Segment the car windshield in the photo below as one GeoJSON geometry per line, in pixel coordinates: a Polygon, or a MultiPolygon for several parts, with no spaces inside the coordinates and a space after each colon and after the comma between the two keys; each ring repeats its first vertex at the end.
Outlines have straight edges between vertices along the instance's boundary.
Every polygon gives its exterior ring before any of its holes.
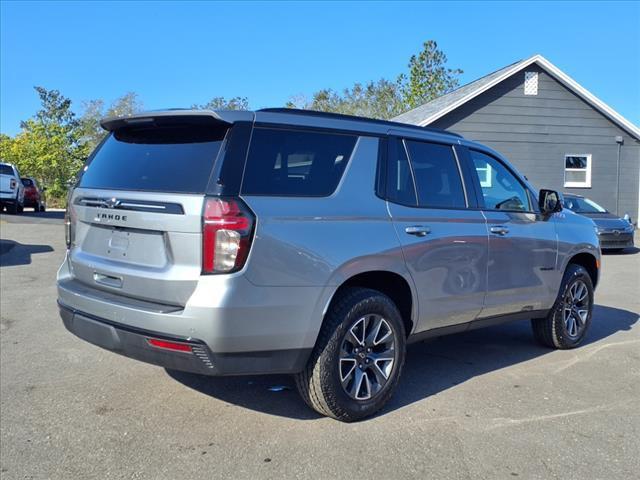
{"type": "Polygon", "coordinates": [[[569,197],[565,199],[565,206],[571,210],[577,213],[606,213],[607,210],[588,198],[578,197],[569,197]]]}

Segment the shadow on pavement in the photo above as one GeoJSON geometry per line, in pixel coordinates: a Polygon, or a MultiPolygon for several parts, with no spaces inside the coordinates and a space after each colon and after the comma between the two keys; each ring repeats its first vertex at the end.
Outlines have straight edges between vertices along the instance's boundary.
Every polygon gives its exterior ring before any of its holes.
{"type": "MultiPolygon", "coordinates": [[[[378,415],[384,414],[419,401],[481,375],[536,358],[553,351],[535,344],[528,321],[508,324],[432,339],[409,346],[405,365],[397,390],[388,404],[378,415]]],[[[316,419],[321,417],[307,407],[297,393],[292,376],[283,375],[232,377],[210,377],[175,371],[167,370],[168,374],[183,385],[226,402],[268,414],[304,420],[316,419]],[[278,392],[270,391],[269,387],[286,387],[278,392]]],[[[638,320],[638,314],[617,308],[595,305],[593,321],[583,346],[606,338],[620,331],[629,330],[638,320]]]]}
{"type": "Polygon", "coordinates": [[[64,219],[65,211],[61,210],[41,212],[34,212],[31,210],[26,210],[19,214],[8,214],[4,212],[0,215],[0,218],[7,223],[56,223],[64,219]]]}
{"type": "Polygon", "coordinates": [[[66,211],[53,211],[39,212],[27,211],[25,210],[21,215],[25,216],[29,216],[38,218],[55,219],[63,219],[66,211]]]}
{"type": "Polygon", "coordinates": [[[34,254],[45,253],[55,251],[50,245],[26,245],[10,240],[0,239],[0,267],[23,265],[27,265],[31,264],[31,255],[34,254]]]}

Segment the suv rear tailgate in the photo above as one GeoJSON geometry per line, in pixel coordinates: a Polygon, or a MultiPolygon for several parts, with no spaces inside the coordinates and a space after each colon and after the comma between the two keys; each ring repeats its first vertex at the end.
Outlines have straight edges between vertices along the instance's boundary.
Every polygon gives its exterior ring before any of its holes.
{"type": "Polygon", "coordinates": [[[195,289],[202,270],[202,213],[205,194],[218,154],[231,125],[210,115],[164,115],[158,118],[127,119],[107,123],[113,130],[88,161],[69,202],[70,235],[69,268],[74,280],[93,288],[135,299],[167,305],[184,306],[195,289]]]}
{"type": "Polygon", "coordinates": [[[78,188],[74,191],[70,206],[75,217],[75,231],[74,248],[70,250],[69,260],[72,273],[77,280],[90,286],[145,300],[167,304],[184,305],[195,288],[201,269],[201,217],[203,195],[185,195],[95,190],[78,188]],[[117,202],[142,205],[167,206],[183,213],[159,213],[106,207],[113,198],[117,202]]]}

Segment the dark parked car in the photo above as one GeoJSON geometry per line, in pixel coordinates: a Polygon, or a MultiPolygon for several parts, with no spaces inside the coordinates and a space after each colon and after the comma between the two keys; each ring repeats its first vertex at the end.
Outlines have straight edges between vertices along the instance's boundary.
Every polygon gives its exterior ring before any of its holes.
{"type": "Polygon", "coordinates": [[[605,250],[620,251],[625,248],[634,246],[634,232],[635,228],[628,216],[621,218],[607,210],[590,199],[582,196],[571,194],[564,194],[564,207],[569,209],[574,212],[592,219],[596,225],[596,229],[600,242],[601,248],[605,250]]]}
{"type": "Polygon", "coordinates": [[[36,180],[31,177],[23,177],[21,179],[24,186],[24,207],[30,207],[34,209],[34,212],[44,212],[45,210],[44,188],[40,188],[36,180]]]}

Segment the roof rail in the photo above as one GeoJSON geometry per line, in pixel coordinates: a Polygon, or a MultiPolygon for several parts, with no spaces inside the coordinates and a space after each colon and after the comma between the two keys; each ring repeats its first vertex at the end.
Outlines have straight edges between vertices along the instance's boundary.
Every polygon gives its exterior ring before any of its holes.
{"type": "Polygon", "coordinates": [[[278,107],[280,108],[264,108],[256,111],[262,112],[279,113],[299,115],[312,116],[331,118],[380,124],[386,125],[399,128],[417,129],[421,131],[431,131],[431,132],[463,138],[460,134],[441,129],[430,127],[425,127],[398,122],[344,114],[311,110],[278,107]]]}

